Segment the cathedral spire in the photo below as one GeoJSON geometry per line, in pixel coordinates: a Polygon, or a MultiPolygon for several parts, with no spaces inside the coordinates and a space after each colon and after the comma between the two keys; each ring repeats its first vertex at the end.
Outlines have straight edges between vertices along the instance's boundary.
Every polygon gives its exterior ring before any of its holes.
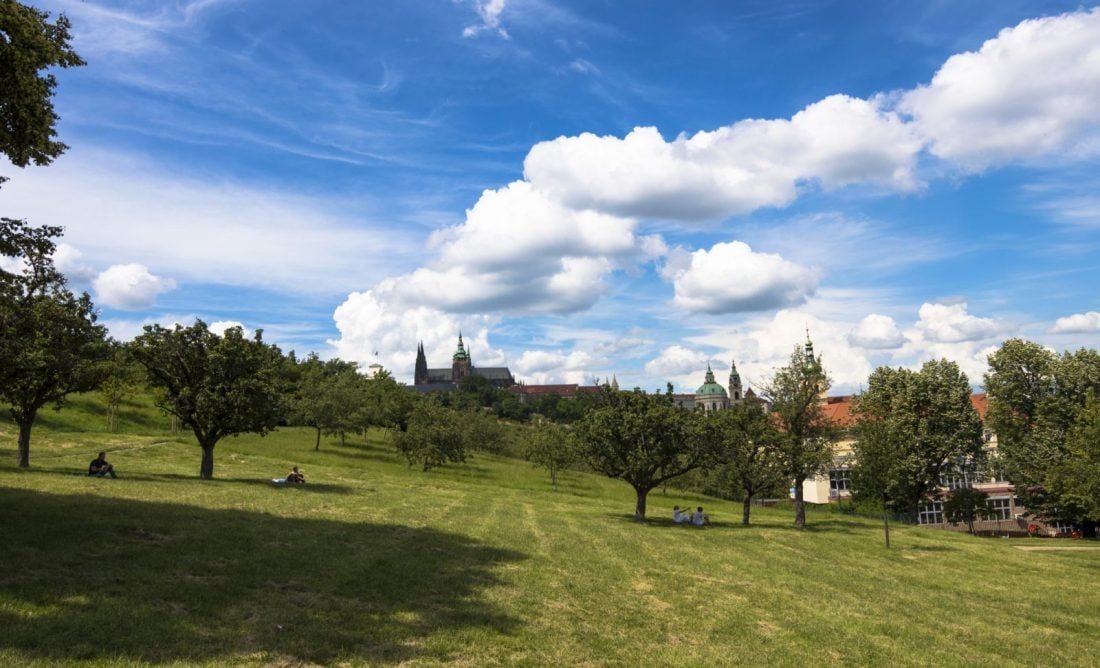
{"type": "Polygon", "coordinates": [[[414,374],[414,385],[422,385],[429,383],[428,374],[428,369],[422,340],[418,345],[414,374]]]}

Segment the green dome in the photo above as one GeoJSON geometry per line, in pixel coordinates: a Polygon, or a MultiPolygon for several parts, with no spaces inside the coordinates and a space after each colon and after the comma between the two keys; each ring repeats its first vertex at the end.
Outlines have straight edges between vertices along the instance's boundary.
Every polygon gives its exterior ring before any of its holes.
{"type": "Polygon", "coordinates": [[[709,363],[708,368],[705,378],[705,383],[696,390],[695,397],[727,397],[727,393],[725,388],[715,382],[714,375],[709,363]]]}

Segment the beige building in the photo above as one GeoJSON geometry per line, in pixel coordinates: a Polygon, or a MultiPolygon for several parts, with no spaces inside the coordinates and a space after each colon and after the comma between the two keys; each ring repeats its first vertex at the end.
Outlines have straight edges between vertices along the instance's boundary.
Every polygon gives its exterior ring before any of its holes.
{"type": "MultiPolygon", "coordinates": [[[[1034,524],[1048,535],[1060,535],[1069,531],[1069,527],[1048,524],[1023,517],[1026,510],[1016,497],[1011,483],[1006,480],[997,465],[997,439],[992,430],[985,428],[982,433],[987,457],[986,469],[977,471],[958,469],[947,472],[940,477],[940,490],[947,495],[953,490],[971,487],[986,493],[990,519],[974,523],[977,531],[1025,533],[1029,524],[1034,524]]],[[[826,397],[824,407],[826,417],[847,435],[835,444],[832,465],[827,474],[804,481],[803,491],[806,502],[820,504],[834,502],[851,497],[851,468],[854,463],[852,438],[848,435],[855,420],[851,410],[853,396],[826,397]]],[[[942,499],[922,504],[918,517],[918,524],[952,527],[949,523],[945,524],[942,499]]],[[[988,407],[988,398],[985,393],[971,394],[970,402],[984,423],[988,407]]]]}

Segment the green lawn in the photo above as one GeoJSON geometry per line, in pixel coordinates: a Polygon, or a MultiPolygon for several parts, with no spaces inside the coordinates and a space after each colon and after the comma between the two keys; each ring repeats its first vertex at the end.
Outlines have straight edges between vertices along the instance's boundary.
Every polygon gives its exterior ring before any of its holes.
{"type": "Polygon", "coordinates": [[[877,522],[811,512],[807,531],[796,531],[787,512],[755,510],[753,527],[739,526],[740,505],[676,493],[650,496],[651,522],[632,522],[633,492],[626,484],[572,471],[555,492],[544,473],[524,462],[478,454],[468,464],[424,472],[406,467],[381,433],[340,446],[328,440],[314,453],[312,431],[288,429],[267,436],[225,440],[217,446],[214,482],[197,480],[200,450],[187,436],[166,433],[167,421],[143,403],[123,412],[122,434],[103,434],[96,400],[86,397],[61,414],[49,412],[33,436],[30,471],[15,469],[15,429],[0,426],[0,563],[0,665],[71,663],[113,665],[155,663],[276,665],[416,663],[602,665],[1096,665],[1100,660],[1100,549],[1025,551],[1020,546],[1099,548],[1096,542],[978,539],[943,530],[897,527],[893,549],[885,550],[877,522]],[[701,530],[671,524],[671,505],[705,505],[716,524],[701,530]],[[98,450],[106,449],[121,478],[93,480],[81,475],[98,450]],[[268,479],[283,475],[292,463],[300,465],[311,481],[302,488],[275,487],[268,479]]]}

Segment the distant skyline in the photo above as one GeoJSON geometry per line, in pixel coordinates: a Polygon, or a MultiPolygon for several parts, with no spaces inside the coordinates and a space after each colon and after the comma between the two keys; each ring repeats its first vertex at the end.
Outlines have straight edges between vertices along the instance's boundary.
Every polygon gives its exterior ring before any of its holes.
{"type": "Polygon", "coordinates": [[[1100,9],[1067,2],[729,2],[657,3],[530,0],[422,0],[363,3],[203,0],[157,2],[57,0],[28,3],[72,20],[75,47],[89,65],[56,72],[60,137],[71,149],[48,168],[1,166],[0,214],[67,228],[56,260],[75,288],[90,292],[113,336],[128,341],[148,323],[238,323],[288,350],[383,365],[410,384],[418,341],[423,341],[430,366],[448,363],[460,329],[477,366],[508,366],[522,382],[585,382],[617,376],[621,387],[695,389],[709,362],[722,380],[734,359],[747,386],[757,387],[810,334],[838,393],[856,391],[876,365],[915,367],[929,358],[951,358],[980,386],[986,355],[1011,336],[1025,337],[1059,350],[1098,345],[1100,328],[1100,9]]]}

